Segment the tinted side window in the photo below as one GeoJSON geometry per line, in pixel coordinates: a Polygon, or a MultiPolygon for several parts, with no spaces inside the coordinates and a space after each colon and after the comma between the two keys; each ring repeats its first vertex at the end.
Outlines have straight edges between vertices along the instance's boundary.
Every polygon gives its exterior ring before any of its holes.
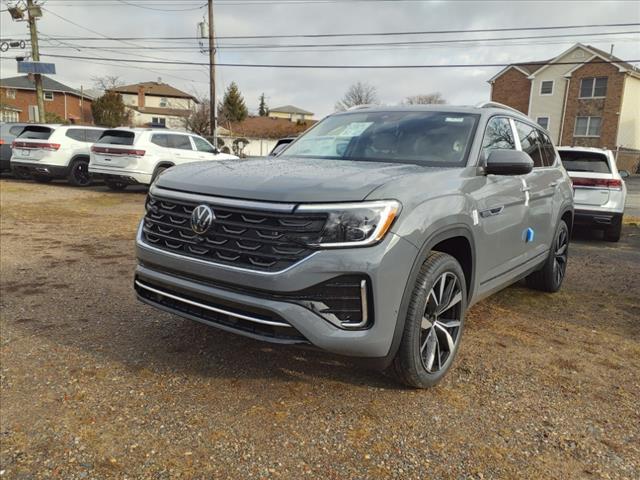
{"type": "Polygon", "coordinates": [[[85,130],[83,129],[68,129],[65,135],[69,138],[73,139],[74,140],[84,142],[85,140],[85,130]]]}
{"type": "Polygon", "coordinates": [[[544,166],[545,163],[543,159],[542,146],[542,142],[537,130],[533,127],[521,122],[516,121],[516,127],[523,151],[527,153],[532,159],[534,163],[534,168],[544,166]]]}
{"type": "Polygon", "coordinates": [[[86,131],[85,129],[85,141],[91,143],[95,143],[100,137],[103,132],[102,130],[87,129],[86,131]]]}
{"type": "Polygon", "coordinates": [[[168,147],[173,148],[187,150],[192,150],[192,146],[188,136],[186,135],[182,135],[168,134],[167,137],[168,147]]]}
{"type": "Polygon", "coordinates": [[[210,153],[215,153],[214,148],[207,142],[203,139],[199,137],[193,136],[192,138],[198,151],[210,153]]]}
{"type": "Polygon", "coordinates": [[[491,150],[498,149],[515,149],[516,147],[510,123],[508,119],[503,117],[493,117],[488,123],[486,129],[482,147],[486,158],[491,150]]]}
{"type": "Polygon", "coordinates": [[[545,162],[545,166],[551,166],[555,164],[556,158],[556,153],[553,144],[547,134],[543,132],[538,131],[538,135],[542,141],[542,145],[543,157],[545,162]]]}
{"type": "Polygon", "coordinates": [[[167,139],[168,135],[166,134],[154,134],[151,139],[151,143],[165,148],[169,145],[167,139]]]}

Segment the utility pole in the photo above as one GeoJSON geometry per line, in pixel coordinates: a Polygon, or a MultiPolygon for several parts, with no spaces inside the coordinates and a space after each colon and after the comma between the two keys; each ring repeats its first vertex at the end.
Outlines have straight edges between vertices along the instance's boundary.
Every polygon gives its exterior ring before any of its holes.
{"type": "Polygon", "coordinates": [[[210,132],[214,142],[214,146],[217,148],[216,140],[215,138],[217,125],[216,112],[217,107],[216,103],[215,86],[215,56],[214,33],[213,2],[213,0],[208,0],[208,12],[209,34],[209,56],[210,78],[210,132]]]}
{"type": "MultiPolygon", "coordinates": [[[[37,30],[36,24],[35,7],[32,0],[27,0],[28,25],[29,25],[30,34],[32,49],[32,60],[35,62],[39,62],[39,50],[37,30]]],[[[39,123],[45,123],[46,119],[44,103],[44,97],[42,75],[38,73],[34,74],[35,79],[36,93],[38,111],[39,123]]]]}

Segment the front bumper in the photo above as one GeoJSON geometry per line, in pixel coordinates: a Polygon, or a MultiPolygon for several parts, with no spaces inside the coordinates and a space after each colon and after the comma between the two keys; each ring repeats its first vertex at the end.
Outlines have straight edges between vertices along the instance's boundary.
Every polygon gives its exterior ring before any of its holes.
{"type": "Polygon", "coordinates": [[[365,248],[320,250],[289,268],[279,272],[262,272],[216,264],[163,251],[145,243],[140,227],[137,238],[137,254],[139,262],[135,275],[135,286],[140,300],[164,310],[226,330],[259,339],[281,343],[295,343],[308,342],[319,348],[342,355],[372,358],[384,357],[389,353],[397,322],[401,302],[409,274],[418,251],[414,246],[402,238],[390,233],[380,244],[365,248]],[[340,328],[304,306],[293,302],[274,298],[303,290],[344,275],[362,275],[367,277],[373,321],[367,328],[360,330],[348,330],[340,328]],[[239,327],[238,306],[251,317],[290,325],[290,338],[272,334],[271,330],[260,327],[253,330],[239,327]],[[180,305],[172,304],[173,300],[160,302],[159,298],[139,291],[146,286],[179,297],[180,305]],[[202,304],[221,310],[236,313],[236,317],[224,315],[221,320],[217,320],[202,309],[202,304]]]}
{"type": "Polygon", "coordinates": [[[588,226],[598,228],[606,228],[617,225],[622,221],[623,213],[597,210],[575,210],[574,215],[574,221],[575,225],[588,226]]]}
{"type": "Polygon", "coordinates": [[[67,178],[69,174],[69,167],[65,165],[56,165],[37,162],[12,161],[10,163],[12,172],[14,171],[30,175],[41,175],[53,178],[67,178]]]}

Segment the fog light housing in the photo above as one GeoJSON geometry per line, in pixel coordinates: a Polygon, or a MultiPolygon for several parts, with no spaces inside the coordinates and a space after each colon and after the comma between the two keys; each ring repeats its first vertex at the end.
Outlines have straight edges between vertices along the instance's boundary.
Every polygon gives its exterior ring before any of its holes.
{"type": "Polygon", "coordinates": [[[370,291],[371,287],[367,277],[355,275],[349,275],[336,278],[296,293],[296,302],[304,306],[332,324],[342,329],[356,330],[370,328],[373,322],[372,308],[370,291]]]}

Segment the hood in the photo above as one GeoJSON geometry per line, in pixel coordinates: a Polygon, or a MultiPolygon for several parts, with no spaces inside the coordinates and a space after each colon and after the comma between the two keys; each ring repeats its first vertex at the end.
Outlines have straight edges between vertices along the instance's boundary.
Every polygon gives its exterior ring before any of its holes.
{"type": "Polygon", "coordinates": [[[208,195],[234,198],[296,203],[311,202],[330,202],[361,201],[376,188],[398,177],[424,171],[424,167],[408,164],[300,158],[265,157],[239,160],[200,162],[174,167],[164,173],[157,181],[156,186],[164,188],[208,195]]]}

